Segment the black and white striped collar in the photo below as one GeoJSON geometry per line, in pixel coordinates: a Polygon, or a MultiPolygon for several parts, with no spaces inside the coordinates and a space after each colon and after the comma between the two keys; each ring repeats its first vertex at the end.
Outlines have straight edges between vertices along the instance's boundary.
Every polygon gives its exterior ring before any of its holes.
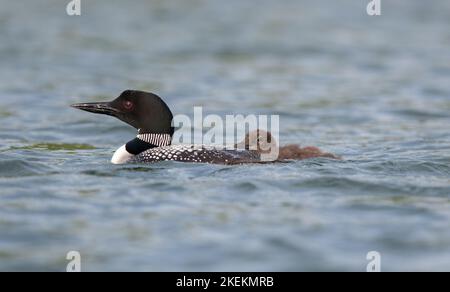
{"type": "Polygon", "coordinates": [[[172,138],[170,134],[159,134],[151,133],[147,133],[145,134],[138,134],[137,137],[139,140],[143,141],[152,145],[159,146],[157,147],[167,146],[171,145],[171,142],[172,138]]]}

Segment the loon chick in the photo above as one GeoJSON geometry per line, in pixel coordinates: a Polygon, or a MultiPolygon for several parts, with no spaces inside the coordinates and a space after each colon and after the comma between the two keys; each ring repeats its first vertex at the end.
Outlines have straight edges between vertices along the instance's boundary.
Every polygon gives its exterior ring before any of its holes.
{"type": "MultiPolygon", "coordinates": [[[[158,96],[152,93],[132,90],[126,90],[117,98],[110,102],[82,103],[72,105],[72,107],[89,112],[107,115],[115,117],[137,129],[138,133],[137,137],[121,147],[115,152],[111,160],[112,164],[136,163],[149,163],[168,160],[186,162],[200,162],[222,164],[261,163],[265,161],[262,156],[267,155],[268,151],[278,146],[270,133],[260,130],[249,133],[243,141],[235,145],[234,149],[230,149],[201,145],[171,145],[174,132],[172,125],[173,115],[166,103],[158,96]]],[[[315,157],[325,157],[338,158],[330,154],[324,153],[314,147],[302,148],[291,145],[279,148],[280,156],[270,160],[275,161],[294,159],[301,159],[315,157]]]]}

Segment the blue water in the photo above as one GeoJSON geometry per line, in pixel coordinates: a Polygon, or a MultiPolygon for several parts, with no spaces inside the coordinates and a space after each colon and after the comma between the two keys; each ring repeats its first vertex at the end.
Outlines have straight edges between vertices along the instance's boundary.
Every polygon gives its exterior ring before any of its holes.
{"type": "Polygon", "coordinates": [[[366,271],[366,253],[373,250],[381,253],[381,269],[385,271],[450,271],[450,29],[450,3],[443,1],[382,1],[382,17],[368,17],[365,11],[366,1],[221,1],[183,0],[171,1],[82,1],[82,16],[70,17],[65,14],[66,1],[55,0],[23,1],[0,0],[0,271],[66,271],[66,253],[74,249],[81,253],[83,271],[366,271]],[[192,115],[194,104],[203,106],[205,114],[253,113],[258,114],[280,114],[280,144],[295,143],[313,145],[342,156],[344,160],[314,159],[284,164],[228,166],[173,163],[113,166],[109,161],[115,149],[134,137],[135,131],[118,120],[77,111],[68,107],[71,103],[112,99],[128,88],[152,91],[164,97],[175,113],[192,115]]]}

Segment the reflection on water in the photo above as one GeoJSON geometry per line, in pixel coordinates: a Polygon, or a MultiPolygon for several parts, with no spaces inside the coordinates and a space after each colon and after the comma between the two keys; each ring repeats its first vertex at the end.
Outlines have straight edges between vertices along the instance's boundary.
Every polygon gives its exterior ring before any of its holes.
{"type": "Polygon", "coordinates": [[[230,270],[292,271],[305,270],[342,270],[365,271],[367,251],[375,250],[381,253],[383,270],[449,270],[450,254],[450,166],[450,31],[450,4],[439,1],[384,1],[380,18],[366,16],[366,2],[344,1],[205,1],[201,0],[153,1],[82,1],[82,17],[70,17],[65,14],[65,2],[53,0],[28,1],[26,6],[16,1],[0,0],[0,236],[0,270],[65,270],[67,251],[80,250],[85,270],[215,271],[230,270]],[[166,163],[151,165],[112,166],[108,163],[114,150],[134,136],[134,130],[112,118],[83,114],[67,106],[80,101],[109,100],[127,88],[153,91],[164,97],[174,113],[191,114],[193,106],[203,105],[205,114],[280,114],[280,138],[283,144],[315,145],[345,158],[341,161],[316,159],[284,164],[231,166],[166,163]]]}

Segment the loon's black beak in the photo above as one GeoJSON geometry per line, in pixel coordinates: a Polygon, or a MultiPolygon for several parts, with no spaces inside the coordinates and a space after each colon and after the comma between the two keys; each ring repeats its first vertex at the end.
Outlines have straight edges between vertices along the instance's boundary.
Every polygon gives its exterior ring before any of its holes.
{"type": "Polygon", "coordinates": [[[110,102],[98,102],[94,103],[79,103],[71,105],[71,107],[75,108],[89,112],[94,113],[108,115],[112,116],[117,117],[120,112],[120,111],[113,107],[110,102]]]}

